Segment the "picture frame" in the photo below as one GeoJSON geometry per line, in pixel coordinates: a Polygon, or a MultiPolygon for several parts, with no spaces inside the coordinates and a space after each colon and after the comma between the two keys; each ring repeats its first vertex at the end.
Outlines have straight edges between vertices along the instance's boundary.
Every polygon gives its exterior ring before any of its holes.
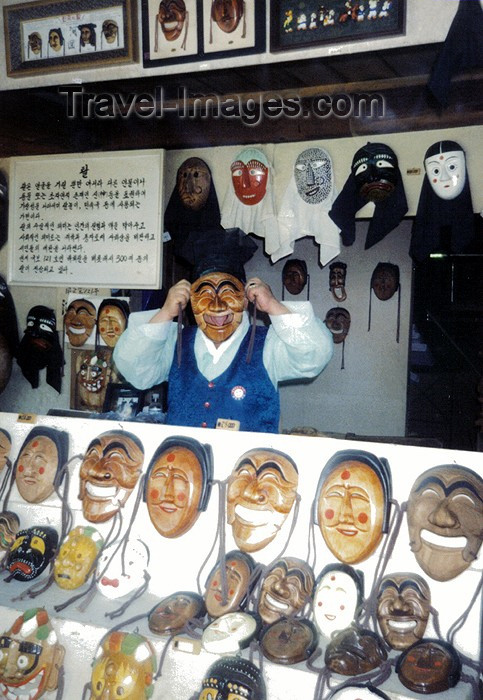
{"type": "Polygon", "coordinates": [[[118,413],[120,420],[131,420],[143,409],[145,391],[137,389],[131,385],[126,383],[109,383],[107,387],[103,411],[104,413],[113,412],[118,413]]]}
{"type": "Polygon", "coordinates": [[[226,4],[221,0],[203,0],[203,54],[204,58],[230,57],[264,52],[266,47],[266,5],[265,0],[231,0],[230,12],[226,12],[226,4]]]}
{"type": "Polygon", "coordinates": [[[142,0],[142,19],[143,67],[150,67],[195,61],[201,58],[202,37],[201,10],[201,0],[142,0]],[[165,21],[158,19],[163,5],[163,17],[165,21]]]}
{"type": "Polygon", "coordinates": [[[312,48],[321,45],[372,39],[405,34],[406,10],[406,0],[326,0],[322,3],[318,0],[270,0],[270,52],[312,48]]]}
{"type": "Polygon", "coordinates": [[[7,76],[19,77],[80,69],[93,68],[138,62],[137,11],[137,0],[39,0],[15,5],[7,5],[3,7],[7,76]]]}

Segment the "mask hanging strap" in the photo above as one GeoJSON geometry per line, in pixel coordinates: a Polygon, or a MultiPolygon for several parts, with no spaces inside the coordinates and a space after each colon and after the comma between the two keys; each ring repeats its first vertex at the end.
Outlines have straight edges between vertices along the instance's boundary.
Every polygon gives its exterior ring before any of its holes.
{"type": "Polygon", "coordinates": [[[454,621],[450,627],[447,634],[447,642],[454,646],[454,639],[457,632],[462,628],[465,623],[472,608],[475,602],[479,598],[483,585],[483,577],[481,577],[479,582],[471,599],[469,604],[463,613],[454,621]]]}
{"type": "Polygon", "coordinates": [[[154,52],[158,53],[158,47],[159,27],[159,16],[160,15],[156,14],[155,19],[155,35],[154,48],[154,52]]]}
{"type": "Polygon", "coordinates": [[[437,636],[440,640],[444,641],[440,626],[439,619],[439,613],[436,609],[431,606],[430,607],[430,611],[433,617],[433,625],[437,636]]]}
{"type": "Polygon", "coordinates": [[[132,603],[143,595],[148,590],[150,578],[151,578],[148,572],[145,569],[144,574],[144,582],[130,597],[122,606],[115,610],[109,613],[105,613],[105,617],[108,617],[109,619],[113,619],[122,615],[132,603]]]}
{"type": "Polygon", "coordinates": [[[64,692],[65,680],[65,669],[63,664],[62,664],[59,670],[57,690],[55,697],[55,700],[60,700],[63,696],[64,692]]]}
{"type": "Polygon", "coordinates": [[[310,295],[310,275],[311,274],[307,273],[307,301],[309,301],[310,295]]]}
{"type": "Polygon", "coordinates": [[[315,515],[317,507],[316,499],[314,499],[312,503],[311,512],[311,517],[309,525],[307,557],[306,560],[309,565],[315,572],[316,560],[316,550],[315,527],[315,515]],[[313,555],[313,562],[310,561],[313,555]]]}
{"type": "MultiPolygon", "coordinates": [[[[11,493],[15,479],[16,470],[12,468],[10,472],[10,480],[3,504],[2,509],[4,511],[8,510],[8,504],[11,493]]],[[[2,489],[4,490],[5,488],[2,484],[2,489]]]]}
{"type": "Polygon", "coordinates": [[[242,37],[240,38],[245,39],[246,37],[246,15],[245,0],[243,0],[242,4],[243,18],[243,26],[242,37]]]}
{"type": "Polygon", "coordinates": [[[254,305],[253,313],[251,323],[251,328],[246,359],[246,364],[250,364],[252,358],[255,339],[256,328],[257,322],[256,310],[256,306],[254,305]]]}
{"type": "MultiPolygon", "coordinates": [[[[218,522],[213,542],[209,552],[208,553],[199,570],[196,578],[198,594],[202,595],[202,590],[200,582],[202,573],[214,550],[219,537],[221,540],[221,529],[224,533],[224,503],[227,481],[212,480],[212,485],[217,484],[219,489],[218,522]]],[[[225,573],[225,582],[226,580],[226,571],[225,573]]],[[[224,539],[224,534],[223,535],[223,541],[224,539]]]]}

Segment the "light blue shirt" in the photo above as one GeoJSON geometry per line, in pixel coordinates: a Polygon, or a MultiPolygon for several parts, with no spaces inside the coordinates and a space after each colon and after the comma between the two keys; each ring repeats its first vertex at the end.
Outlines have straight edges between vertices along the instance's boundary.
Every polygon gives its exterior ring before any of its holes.
{"type": "MultiPolygon", "coordinates": [[[[310,302],[283,302],[292,313],[270,316],[271,325],[267,334],[263,352],[263,363],[275,388],[281,381],[316,377],[330,360],[333,350],[332,335],[323,322],[315,316],[310,302]]],[[[177,324],[173,322],[148,323],[157,311],[150,310],[130,314],[127,328],[117,342],[113,356],[115,364],[125,379],[139,389],[147,389],[167,380],[172,362],[177,338],[177,324]]],[[[250,325],[248,314],[244,311],[242,322],[233,335],[218,347],[198,329],[195,338],[194,350],[198,369],[208,381],[213,380],[227,369],[233,360],[250,325]]]]}

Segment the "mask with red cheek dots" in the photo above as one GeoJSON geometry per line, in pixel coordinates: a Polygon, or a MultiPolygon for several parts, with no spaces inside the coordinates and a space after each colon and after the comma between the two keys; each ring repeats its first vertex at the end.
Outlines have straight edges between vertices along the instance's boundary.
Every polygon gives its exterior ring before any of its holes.
{"type": "Polygon", "coordinates": [[[232,181],[236,196],[244,204],[250,206],[257,204],[262,201],[265,195],[268,181],[269,165],[267,158],[262,151],[252,148],[248,148],[238,154],[235,160],[231,165],[232,181]]]}
{"type": "Polygon", "coordinates": [[[465,154],[461,147],[456,142],[450,141],[442,141],[434,144],[427,151],[425,155],[424,164],[427,177],[433,191],[440,198],[446,200],[452,200],[459,196],[463,191],[466,180],[466,165],[465,154]]]}
{"type": "Polygon", "coordinates": [[[204,597],[207,612],[212,618],[216,618],[226,613],[242,609],[247,596],[251,575],[255,567],[255,562],[249,554],[236,550],[227,553],[225,557],[226,591],[223,590],[222,561],[217,562],[208,577],[204,597]]]}

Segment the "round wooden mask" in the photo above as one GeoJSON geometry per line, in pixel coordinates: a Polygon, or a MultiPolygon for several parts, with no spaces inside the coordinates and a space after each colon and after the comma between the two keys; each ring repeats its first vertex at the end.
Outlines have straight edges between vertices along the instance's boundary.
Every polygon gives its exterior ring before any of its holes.
{"type": "Polygon", "coordinates": [[[483,480],[478,474],[465,467],[453,464],[434,467],[421,474],[414,483],[409,496],[407,510],[407,521],[411,548],[421,569],[430,577],[438,581],[447,581],[453,579],[467,569],[477,556],[483,539],[483,530],[481,526],[483,515],[483,480]]]}
{"type": "Polygon", "coordinates": [[[0,658],[0,693],[2,697],[35,700],[54,690],[58,687],[59,674],[61,670],[65,653],[65,649],[60,643],[45,609],[41,608],[34,608],[28,610],[16,619],[9,631],[0,636],[0,647],[2,651],[0,658]]]}
{"type": "Polygon", "coordinates": [[[354,450],[337,452],[328,462],[322,471],[317,490],[316,500],[317,520],[322,535],[328,548],[342,563],[353,564],[365,560],[375,551],[389,525],[389,504],[391,493],[391,483],[388,463],[383,459],[379,459],[370,453],[354,450]]]}
{"type": "Polygon", "coordinates": [[[300,612],[311,598],[314,585],[314,575],[310,566],[303,560],[293,557],[283,557],[274,563],[270,568],[264,578],[259,596],[258,611],[262,619],[267,625],[284,617],[288,617],[300,612]]]}
{"type": "Polygon", "coordinates": [[[140,700],[151,698],[154,690],[153,681],[157,666],[154,649],[149,641],[140,634],[115,631],[107,634],[99,646],[94,660],[91,681],[91,700],[99,700],[122,697],[140,700]]]}
{"type": "Polygon", "coordinates": [[[187,532],[194,524],[202,511],[206,510],[210,496],[213,473],[213,459],[210,445],[204,445],[191,438],[178,436],[174,436],[163,441],[154,454],[148,467],[145,482],[144,498],[151,521],[158,532],[165,537],[170,538],[178,537],[187,532]]]}
{"type": "Polygon", "coordinates": [[[260,550],[273,540],[281,528],[294,504],[297,492],[298,480],[298,470],[292,459],[284,453],[271,449],[251,449],[239,458],[229,478],[227,492],[227,522],[232,526],[233,536],[237,545],[242,551],[253,552],[260,550]]]}
{"type": "Polygon", "coordinates": [[[150,631],[158,635],[173,634],[181,631],[189,621],[194,618],[198,619],[203,618],[206,612],[203,598],[197,593],[186,591],[178,591],[165,598],[159,603],[155,607],[150,613],[148,619],[148,624],[150,631]]]}
{"type": "Polygon", "coordinates": [[[90,526],[78,526],[69,532],[66,539],[62,544],[54,563],[54,580],[59,587],[68,590],[75,590],[84,584],[93,570],[96,558],[103,544],[103,539],[97,530],[90,526]]]}
{"type": "Polygon", "coordinates": [[[353,626],[336,633],[325,649],[325,663],[328,668],[336,673],[347,676],[353,676],[368,672],[380,666],[388,657],[382,640],[375,632],[353,626]]]}
{"type": "Polygon", "coordinates": [[[177,188],[180,199],[184,207],[188,209],[196,212],[203,208],[207,201],[210,191],[212,181],[211,172],[207,164],[202,159],[193,157],[188,159],[182,163],[177,172],[177,188]]]}
{"type": "Polygon", "coordinates": [[[255,566],[253,558],[249,554],[236,550],[227,553],[225,559],[226,583],[226,589],[224,593],[221,572],[221,562],[217,562],[208,577],[204,596],[207,612],[212,618],[219,617],[226,613],[235,611],[242,608],[246,598],[252,572],[255,566]]]}
{"type": "Polygon", "coordinates": [[[196,700],[266,700],[267,696],[265,685],[261,671],[250,660],[239,657],[230,656],[218,660],[209,667],[202,682],[202,688],[196,700]]]}
{"type": "Polygon", "coordinates": [[[40,503],[50,496],[54,491],[59,474],[68,458],[69,437],[66,432],[43,426],[37,426],[28,433],[20,450],[14,466],[16,486],[22,498],[29,503],[40,503]]]}
{"type": "Polygon", "coordinates": [[[347,628],[356,620],[363,602],[363,573],[345,564],[328,564],[320,573],[315,583],[312,606],[315,623],[320,634],[326,639],[330,639],[334,633],[347,628]]]}
{"type": "Polygon", "coordinates": [[[424,636],[429,616],[431,604],[431,596],[428,584],[421,576],[413,573],[393,573],[385,576],[381,581],[377,597],[377,618],[381,632],[387,644],[392,648],[400,650],[405,649],[420,640],[424,636]]]}
{"type": "Polygon", "coordinates": [[[144,448],[136,436],[126,431],[120,430],[112,430],[104,433],[92,440],[88,447],[82,462],[80,472],[80,489],[79,498],[82,502],[82,509],[84,517],[90,522],[98,523],[108,521],[124,506],[129,496],[135,488],[141,473],[144,456],[144,448]]]}
{"type": "Polygon", "coordinates": [[[212,0],[211,13],[211,18],[218,26],[222,31],[229,34],[236,30],[243,15],[244,9],[244,0],[212,0]]]}
{"type": "Polygon", "coordinates": [[[283,618],[265,627],[260,642],[263,654],[272,662],[284,665],[291,665],[308,659],[313,653],[317,647],[318,641],[317,631],[313,623],[306,619],[283,618]]]}
{"type": "Polygon", "coordinates": [[[461,661],[455,649],[448,643],[435,639],[422,639],[403,652],[397,660],[396,669],[399,679],[404,686],[417,693],[426,694],[439,693],[453,687],[458,683],[461,673],[461,661]]]}

